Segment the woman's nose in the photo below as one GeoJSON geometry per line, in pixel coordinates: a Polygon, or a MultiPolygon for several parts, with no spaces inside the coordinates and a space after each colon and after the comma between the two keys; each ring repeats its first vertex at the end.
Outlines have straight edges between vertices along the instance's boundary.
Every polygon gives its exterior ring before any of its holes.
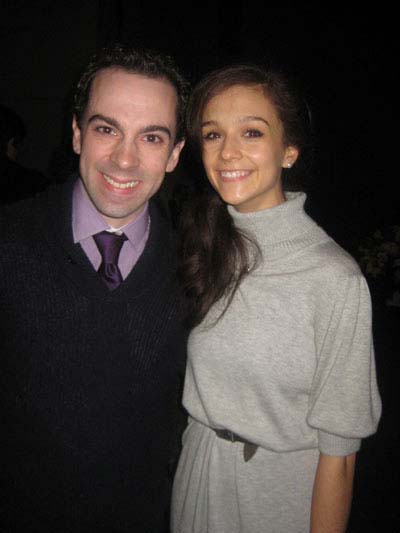
{"type": "Polygon", "coordinates": [[[223,143],[221,151],[221,157],[226,160],[237,159],[241,157],[240,143],[239,140],[233,137],[226,137],[223,143]]]}

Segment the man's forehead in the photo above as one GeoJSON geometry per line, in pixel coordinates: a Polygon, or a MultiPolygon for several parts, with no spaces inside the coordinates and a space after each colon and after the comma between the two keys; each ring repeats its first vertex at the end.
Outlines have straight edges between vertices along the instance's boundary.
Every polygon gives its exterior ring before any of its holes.
{"type": "MultiPolygon", "coordinates": [[[[100,70],[95,76],[91,85],[90,97],[95,93],[101,91],[103,87],[111,85],[115,86],[115,89],[126,90],[127,92],[131,91],[135,94],[142,93],[145,97],[149,91],[165,98],[166,102],[172,100],[177,101],[177,93],[176,89],[170,81],[164,77],[151,77],[140,73],[129,71],[119,67],[110,67],[100,70]]],[[[115,96],[113,93],[108,96],[115,96]]]]}
{"type": "Polygon", "coordinates": [[[165,78],[154,78],[119,68],[107,68],[98,72],[92,82],[86,113],[86,118],[95,113],[109,114],[111,110],[118,110],[128,118],[129,113],[141,113],[151,115],[155,118],[159,116],[174,123],[170,126],[176,126],[177,96],[175,87],[165,78]]]}

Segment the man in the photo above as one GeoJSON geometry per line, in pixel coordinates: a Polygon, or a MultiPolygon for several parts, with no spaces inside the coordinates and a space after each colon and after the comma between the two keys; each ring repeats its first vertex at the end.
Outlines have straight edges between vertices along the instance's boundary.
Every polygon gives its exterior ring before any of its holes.
{"type": "Polygon", "coordinates": [[[1,431],[1,461],[0,530],[16,532],[166,532],[172,475],[179,441],[181,382],[184,364],[186,334],[180,319],[178,292],[174,280],[174,247],[168,227],[150,200],[160,187],[165,173],[174,170],[184,143],[182,131],[186,84],[168,59],[116,46],[96,54],[77,86],[73,124],[73,149],[80,157],[80,176],[31,200],[2,209],[0,218],[1,240],[1,369],[0,373],[1,431]]]}

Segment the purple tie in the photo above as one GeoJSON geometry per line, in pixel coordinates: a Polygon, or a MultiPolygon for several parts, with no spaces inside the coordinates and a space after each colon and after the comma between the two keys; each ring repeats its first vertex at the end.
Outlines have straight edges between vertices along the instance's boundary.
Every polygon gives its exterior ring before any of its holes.
{"type": "Polygon", "coordinates": [[[102,262],[98,270],[98,272],[110,290],[112,290],[118,287],[122,281],[122,276],[118,266],[118,259],[123,242],[128,239],[124,234],[120,235],[104,231],[93,236],[102,258],[102,262]]]}

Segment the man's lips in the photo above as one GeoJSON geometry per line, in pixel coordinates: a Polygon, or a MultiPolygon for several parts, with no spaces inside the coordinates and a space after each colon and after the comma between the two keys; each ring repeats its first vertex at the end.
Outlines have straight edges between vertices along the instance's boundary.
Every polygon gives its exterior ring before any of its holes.
{"type": "Polygon", "coordinates": [[[125,181],[118,181],[114,178],[104,173],[102,174],[106,182],[111,185],[111,186],[121,190],[126,189],[132,189],[136,187],[139,183],[141,181],[137,180],[125,181]]]}

